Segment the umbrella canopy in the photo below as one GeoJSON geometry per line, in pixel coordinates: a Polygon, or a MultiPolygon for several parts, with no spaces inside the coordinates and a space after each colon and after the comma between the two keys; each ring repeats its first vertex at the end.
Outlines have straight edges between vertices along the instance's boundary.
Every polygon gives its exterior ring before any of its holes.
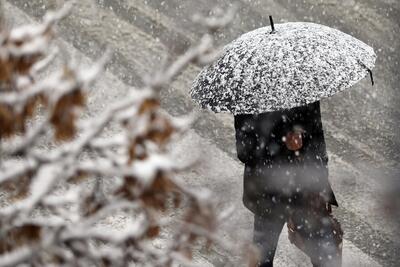
{"type": "Polygon", "coordinates": [[[273,31],[270,27],[260,28],[245,34],[226,46],[223,50],[222,55],[212,64],[204,68],[195,80],[190,93],[193,99],[203,107],[216,112],[230,112],[234,114],[254,114],[296,107],[311,103],[330,96],[349,88],[367,75],[372,73],[376,58],[373,48],[351,36],[340,31],[319,24],[299,23],[291,23],[277,24],[275,29],[272,22],[273,31]]]}

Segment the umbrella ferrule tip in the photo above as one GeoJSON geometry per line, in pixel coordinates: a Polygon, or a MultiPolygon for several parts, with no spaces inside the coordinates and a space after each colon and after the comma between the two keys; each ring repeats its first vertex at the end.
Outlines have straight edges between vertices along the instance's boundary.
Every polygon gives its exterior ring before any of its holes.
{"type": "Polygon", "coordinates": [[[270,34],[276,33],[276,32],[273,19],[272,16],[269,16],[270,24],[272,31],[271,30],[270,34]]]}

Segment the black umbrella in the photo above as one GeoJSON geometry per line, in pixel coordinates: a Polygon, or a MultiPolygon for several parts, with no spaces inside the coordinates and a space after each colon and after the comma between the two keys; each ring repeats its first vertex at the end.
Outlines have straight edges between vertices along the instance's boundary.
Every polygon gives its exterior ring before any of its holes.
{"type": "Polygon", "coordinates": [[[194,82],[191,91],[192,98],[202,106],[215,112],[230,112],[234,114],[259,113],[291,108],[308,104],[333,95],[350,87],[370,73],[372,82],[372,71],[376,58],[373,48],[353,37],[338,30],[317,24],[304,22],[288,23],[274,25],[271,18],[272,31],[270,27],[260,28],[242,35],[224,48],[221,56],[212,64],[204,68],[194,82]]]}

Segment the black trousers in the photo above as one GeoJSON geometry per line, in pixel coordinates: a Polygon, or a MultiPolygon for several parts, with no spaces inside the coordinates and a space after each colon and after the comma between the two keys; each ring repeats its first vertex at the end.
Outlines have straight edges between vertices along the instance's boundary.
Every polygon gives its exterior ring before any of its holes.
{"type": "Polygon", "coordinates": [[[267,209],[265,213],[261,215],[255,215],[254,222],[254,243],[259,247],[260,253],[260,261],[259,266],[264,267],[268,267],[273,266],[273,261],[279,237],[285,223],[287,224],[289,235],[289,240],[310,257],[313,266],[337,267],[341,266],[342,256],[342,239],[343,233],[337,220],[332,216],[330,204],[328,204],[318,196],[314,196],[300,203],[278,203],[267,209]]]}

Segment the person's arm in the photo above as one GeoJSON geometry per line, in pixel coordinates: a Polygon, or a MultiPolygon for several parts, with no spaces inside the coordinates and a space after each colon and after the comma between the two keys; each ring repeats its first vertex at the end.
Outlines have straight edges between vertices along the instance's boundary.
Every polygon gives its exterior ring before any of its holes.
{"type": "Polygon", "coordinates": [[[315,102],[311,111],[310,118],[312,118],[308,121],[309,125],[310,126],[307,127],[311,129],[308,137],[311,146],[315,151],[317,156],[321,157],[321,159],[326,165],[328,162],[328,158],[325,141],[323,128],[320,108],[320,104],[319,102],[315,102]]]}
{"type": "Polygon", "coordinates": [[[254,115],[245,114],[241,115],[236,115],[235,118],[236,144],[237,151],[237,155],[240,161],[244,162],[243,163],[252,165],[256,160],[257,138],[255,132],[255,120],[253,116],[254,115]]]}

